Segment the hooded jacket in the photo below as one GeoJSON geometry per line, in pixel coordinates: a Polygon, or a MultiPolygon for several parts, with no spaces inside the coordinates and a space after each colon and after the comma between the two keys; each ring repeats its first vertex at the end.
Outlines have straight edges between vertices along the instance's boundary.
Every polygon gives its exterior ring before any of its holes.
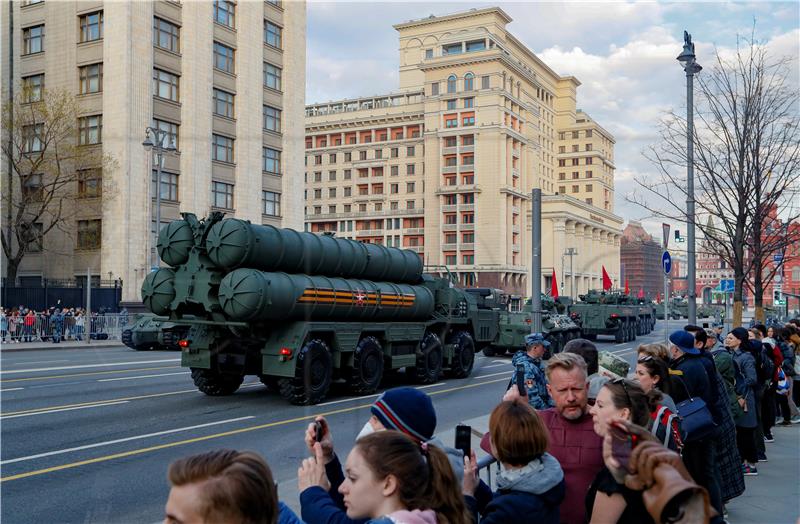
{"type": "Polygon", "coordinates": [[[466,495],[465,500],[469,509],[473,514],[476,522],[483,524],[500,524],[518,522],[534,522],[544,524],[559,524],[559,507],[565,496],[564,474],[558,461],[550,453],[546,453],[519,469],[504,469],[498,474],[497,481],[498,489],[489,503],[484,505],[473,497],[466,495]],[[479,521],[478,513],[482,514],[479,521]]]}
{"type": "Polygon", "coordinates": [[[405,510],[401,510],[379,518],[368,521],[368,524],[437,524],[437,519],[435,511],[429,509],[425,510],[420,510],[416,509],[411,511],[405,510]]]}

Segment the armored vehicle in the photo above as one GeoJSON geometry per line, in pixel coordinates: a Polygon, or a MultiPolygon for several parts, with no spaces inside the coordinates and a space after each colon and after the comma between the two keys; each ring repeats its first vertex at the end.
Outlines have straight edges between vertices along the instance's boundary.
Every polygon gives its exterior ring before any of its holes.
{"type": "MultiPolygon", "coordinates": [[[[490,344],[483,348],[484,355],[489,356],[499,355],[523,349],[525,336],[531,333],[531,317],[532,305],[529,299],[520,311],[511,311],[510,304],[510,296],[505,294],[502,290],[485,288],[469,288],[464,290],[478,297],[478,304],[500,311],[498,335],[490,344]]],[[[542,317],[542,332],[551,345],[549,351],[553,353],[561,352],[567,341],[580,337],[580,328],[567,315],[562,314],[565,308],[562,304],[543,294],[541,300],[543,312],[542,317]]]]}
{"type": "MultiPolygon", "coordinates": [[[[150,313],[134,315],[131,319],[130,323],[125,326],[121,334],[121,342],[129,347],[138,351],[147,350],[181,350],[177,343],[181,329],[176,332],[174,323],[165,321],[150,313]]],[[[181,331],[185,332],[189,328],[185,328],[181,331]]]]}
{"type": "Polygon", "coordinates": [[[635,340],[640,328],[640,312],[638,304],[627,304],[628,299],[627,295],[617,292],[600,292],[592,290],[584,295],[579,295],[580,301],[568,306],[570,317],[580,325],[582,337],[593,340],[599,335],[613,335],[616,342],[626,342],[635,340]]]}
{"type": "Polygon", "coordinates": [[[458,378],[471,374],[475,353],[496,338],[499,311],[478,306],[475,296],[454,287],[450,278],[423,274],[423,263],[416,252],[310,233],[253,224],[214,213],[204,220],[185,212],[182,219],[168,224],[159,232],[158,253],[169,266],[148,275],[142,286],[142,299],[148,310],[173,323],[172,330],[187,329],[179,341],[182,366],[189,367],[197,389],[209,395],[234,394],[248,374],[259,376],[262,382],[294,404],[316,404],[326,397],[333,382],[346,383],[354,394],[372,394],[380,385],[384,372],[402,368],[419,383],[435,383],[443,372],[458,378]]]}

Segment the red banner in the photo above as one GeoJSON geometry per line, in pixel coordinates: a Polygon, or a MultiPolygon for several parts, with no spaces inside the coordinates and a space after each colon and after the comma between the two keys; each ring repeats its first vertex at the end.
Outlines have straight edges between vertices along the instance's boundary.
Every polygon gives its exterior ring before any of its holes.
{"type": "Polygon", "coordinates": [[[551,293],[550,293],[552,298],[557,298],[559,297],[558,288],[558,283],[557,281],[555,269],[553,269],[551,283],[551,293]]]}
{"type": "Polygon", "coordinates": [[[603,291],[607,291],[611,289],[613,285],[612,281],[606,270],[604,266],[602,266],[602,279],[603,291]]]}

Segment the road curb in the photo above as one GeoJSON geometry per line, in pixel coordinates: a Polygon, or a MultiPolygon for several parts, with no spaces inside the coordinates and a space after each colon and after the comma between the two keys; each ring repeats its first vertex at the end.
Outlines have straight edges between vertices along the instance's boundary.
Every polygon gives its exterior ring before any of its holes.
{"type": "Polygon", "coordinates": [[[4,344],[2,348],[0,348],[0,354],[10,352],[19,352],[45,350],[47,351],[54,350],[83,349],[101,349],[121,347],[126,347],[120,341],[99,341],[89,344],[73,345],[67,346],[56,344],[39,345],[24,347],[8,347],[8,344],[4,344]]]}

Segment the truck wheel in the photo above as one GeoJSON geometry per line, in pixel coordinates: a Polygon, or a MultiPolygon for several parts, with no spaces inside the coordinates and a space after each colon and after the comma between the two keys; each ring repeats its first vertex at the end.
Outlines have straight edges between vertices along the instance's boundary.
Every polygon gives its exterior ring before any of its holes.
{"type": "Polygon", "coordinates": [[[615,342],[620,343],[625,342],[627,337],[626,327],[624,323],[620,323],[615,334],[615,342]]]}
{"type": "Polygon", "coordinates": [[[630,324],[630,339],[631,341],[635,341],[637,337],[637,321],[632,321],[630,324]]]}
{"type": "Polygon", "coordinates": [[[245,376],[239,375],[223,374],[209,369],[195,368],[191,368],[191,375],[195,385],[200,391],[210,396],[225,396],[233,394],[239,388],[245,376]]]}
{"type": "Polygon", "coordinates": [[[496,353],[493,347],[489,346],[485,346],[482,351],[485,357],[491,357],[496,355],[496,353]]]}
{"type": "Polygon", "coordinates": [[[349,386],[353,393],[357,395],[364,395],[374,393],[378,388],[382,380],[384,365],[382,348],[378,340],[372,336],[367,336],[360,340],[354,352],[353,359],[353,364],[350,377],[349,386]]]}
{"type": "Polygon", "coordinates": [[[428,333],[424,337],[420,345],[420,351],[417,355],[415,367],[412,368],[415,379],[418,383],[427,384],[436,382],[441,374],[442,368],[442,346],[439,337],[434,333],[428,333]]]}
{"type": "Polygon", "coordinates": [[[450,368],[448,375],[455,378],[463,378],[468,377],[471,373],[473,368],[474,362],[475,345],[472,337],[468,331],[459,331],[449,339],[449,343],[454,345],[450,368]]]}
{"type": "Polygon", "coordinates": [[[332,379],[332,360],[328,346],[322,340],[314,339],[306,343],[298,354],[295,370],[295,377],[279,380],[280,394],[291,403],[297,405],[314,405],[324,399],[330,387],[332,379]]]}
{"type": "Polygon", "coordinates": [[[263,385],[266,386],[269,391],[277,392],[280,390],[279,385],[279,378],[274,376],[268,375],[260,375],[259,378],[263,385]]]}

